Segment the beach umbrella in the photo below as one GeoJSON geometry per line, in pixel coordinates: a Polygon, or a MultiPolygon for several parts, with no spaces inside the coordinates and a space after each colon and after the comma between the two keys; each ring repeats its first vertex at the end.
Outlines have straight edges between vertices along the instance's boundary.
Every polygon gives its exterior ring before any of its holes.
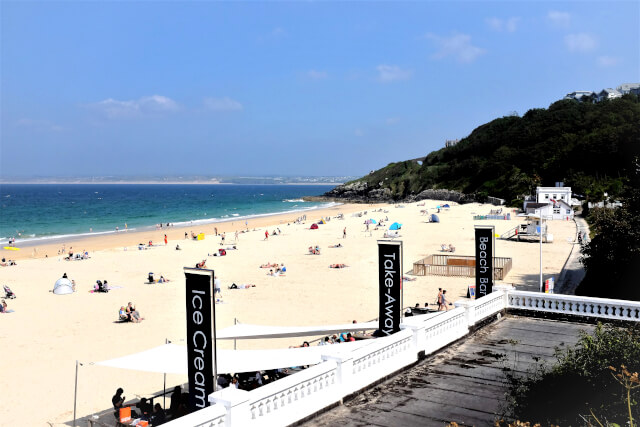
{"type": "Polygon", "coordinates": [[[438,223],[440,222],[439,218],[436,214],[432,214],[431,217],[431,222],[438,223]]]}
{"type": "Polygon", "coordinates": [[[389,230],[397,230],[401,229],[402,226],[403,225],[396,222],[394,222],[389,228],[389,230]]]}
{"type": "Polygon", "coordinates": [[[373,224],[377,224],[377,221],[373,219],[369,219],[370,223],[373,224]]]}

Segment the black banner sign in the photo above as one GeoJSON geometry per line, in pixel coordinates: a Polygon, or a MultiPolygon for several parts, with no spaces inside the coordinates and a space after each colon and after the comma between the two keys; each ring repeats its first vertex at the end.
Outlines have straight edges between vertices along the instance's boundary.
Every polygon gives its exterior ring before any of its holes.
{"type": "Polygon", "coordinates": [[[215,308],[212,302],[212,286],[214,275],[212,270],[199,270],[197,274],[191,269],[185,269],[186,283],[187,346],[189,394],[189,407],[193,411],[209,406],[208,395],[214,392],[215,383],[213,368],[214,362],[213,358],[215,343],[215,334],[212,338],[213,323],[212,319],[215,319],[215,308]]]}
{"type": "Polygon", "coordinates": [[[379,257],[379,329],[382,334],[387,335],[400,331],[400,327],[402,303],[401,284],[402,286],[402,242],[378,241],[379,257]]]}
{"type": "Polygon", "coordinates": [[[494,232],[494,227],[475,227],[475,248],[476,264],[475,268],[476,284],[476,293],[478,299],[491,293],[493,284],[493,254],[494,232]]]}

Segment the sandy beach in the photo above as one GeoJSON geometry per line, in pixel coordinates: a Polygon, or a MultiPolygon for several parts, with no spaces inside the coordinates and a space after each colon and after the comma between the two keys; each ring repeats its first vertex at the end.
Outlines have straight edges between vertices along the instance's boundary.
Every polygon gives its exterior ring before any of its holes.
{"type": "MultiPolygon", "coordinates": [[[[8,390],[0,425],[70,425],[73,416],[74,371],[76,359],[81,362],[78,385],[78,418],[111,408],[110,398],[118,387],[124,388],[128,400],[162,391],[163,375],[93,366],[91,363],[140,351],[162,344],[168,339],[180,344],[186,334],[183,267],[193,267],[204,258],[222,282],[224,303],[216,305],[217,324],[221,328],[240,322],[266,325],[318,325],[364,321],[377,317],[377,239],[382,239],[386,228],[366,231],[365,218],[403,223],[399,240],[403,241],[404,271],[410,273],[414,261],[440,252],[440,244],[454,244],[457,255],[473,255],[474,225],[495,225],[497,235],[523,222],[512,214],[512,221],[473,221],[473,214],[487,214],[496,207],[480,204],[455,205],[439,213],[440,223],[429,223],[421,210],[435,213],[436,200],[401,205],[356,205],[355,203],[320,210],[250,219],[247,231],[234,240],[235,231],[246,231],[244,221],[134,233],[128,232],[65,243],[76,252],[87,250],[92,258],[82,261],[64,261],[59,243],[14,252],[2,251],[7,258],[16,259],[18,265],[0,268],[0,284],[9,286],[18,297],[7,301],[13,313],[0,315],[0,347],[2,348],[2,388],[8,390]],[[133,301],[145,320],[138,324],[116,322],[119,307],[133,301]],[[77,293],[62,296],[51,294],[55,281],[65,272],[77,285],[77,293]],[[285,263],[287,274],[280,277],[267,276],[268,269],[258,268],[268,262],[285,263]],[[89,293],[98,278],[117,288],[106,294],[89,293]],[[164,284],[145,284],[148,272],[163,276],[171,281],[164,284]],[[220,248],[235,245],[224,257],[207,257],[220,248]],[[226,290],[232,284],[255,284],[256,287],[244,290],[226,290]],[[333,218],[317,230],[308,229],[323,216],[333,218]],[[185,238],[184,233],[205,233],[205,240],[197,241],[185,238]],[[137,244],[152,240],[155,247],[138,251],[137,244]],[[308,255],[308,247],[319,245],[321,256],[308,255]],[[329,269],[329,264],[343,263],[349,266],[343,269],[329,269]],[[293,223],[298,216],[306,214],[307,220],[301,224],[293,223]],[[265,240],[265,230],[282,232],[265,240]],[[225,246],[215,234],[226,232],[225,246]],[[343,248],[328,248],[340,242],[343,248]],[[344,220],[334,218],[340,213],[344,214],[344,220]],[[360,218],[355,213],[369,211],[360,218]]],[[[537,290],[539,281],[539,244],[496,239],[495,256],[513,258],[513,269],[504,281],[522,290],[537,290]]],[[[425,276],[404,284],[404,306],[434,302],[439,286],[448,290],[449,301],[464,297],[473,278],[425,276]]],[[[555,242],[543,245],[543,278],[557,278],[572,248],[576,228],[573,221],[549,221],[549,230],[555,242]]],[[[277,348],[300,344],[301,339],[249,340],[238,343],[238,349],[277,348]]],[[[167,375],[167,388],[186,382],[186,376],[167,375]]],[[[232,348],[232,342],[219,342],[223,348],[232,348]]]]}

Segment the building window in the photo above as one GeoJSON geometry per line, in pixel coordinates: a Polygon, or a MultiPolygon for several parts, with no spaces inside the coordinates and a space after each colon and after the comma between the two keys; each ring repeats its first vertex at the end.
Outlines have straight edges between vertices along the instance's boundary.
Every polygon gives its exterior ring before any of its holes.
{"type": "Polygon", "coordinates": [[[556,208],[554,208],[553,211],[554,214],[560,214],[561,210],[562,209],[556,208]]]}
{"type": "Polygon", "coordinates": [[[554,200],[557,200],[557,194],[554,194],[553,197],[554,200]]]}
{"type": "Polygon", "coordinates": [[[567,215],[571,214],[571,209],[566,209],[566,213],[567,215]]]}
{"type": "Polygon", "coordinates": [[[549,194],[545,194],[545,200],[549,199],[549,194]]]}

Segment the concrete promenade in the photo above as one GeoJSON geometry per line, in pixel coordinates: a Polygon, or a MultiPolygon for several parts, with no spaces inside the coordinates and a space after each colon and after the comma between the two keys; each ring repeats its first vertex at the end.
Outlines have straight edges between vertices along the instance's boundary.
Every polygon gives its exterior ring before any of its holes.
{"type": "Polygon", "coordinates": [[[517,316],[508,316],[477,331],[469,337],[422,361],[412,368],[386,381],[304,424],[308,426],[442,426],[446,423],[456,421],[459,425],[490,426],[504,407],[506,390],[505,370],[513,371],[517,374],[523,374],[540,361],[555,362],[553,355],[555,347],[563,348],[574,345],[578,339],[580,330],[592,331],[593,325],[517,316]]]}

